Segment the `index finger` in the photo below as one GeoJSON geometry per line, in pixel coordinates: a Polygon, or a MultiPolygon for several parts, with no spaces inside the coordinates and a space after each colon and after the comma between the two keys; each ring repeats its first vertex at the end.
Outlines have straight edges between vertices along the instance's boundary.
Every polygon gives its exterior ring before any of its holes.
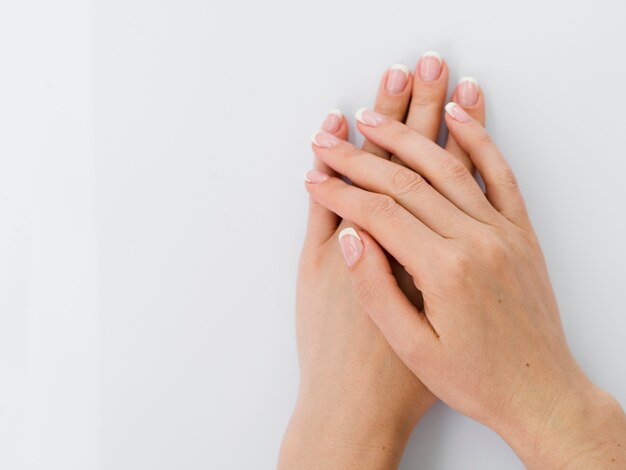
{"type": "Polygon", "coordinates": [[[445,239],[433,231],[389,196],[370,192],[348,184],[338,178],[327,176],[306,183],[306,187],[314,200],[341,217],[355,222],[369,232],[394,258],[400,262],[414,279],[419,289],[419,278],[429,271],[429,268],[444,247],[445,239]]]}

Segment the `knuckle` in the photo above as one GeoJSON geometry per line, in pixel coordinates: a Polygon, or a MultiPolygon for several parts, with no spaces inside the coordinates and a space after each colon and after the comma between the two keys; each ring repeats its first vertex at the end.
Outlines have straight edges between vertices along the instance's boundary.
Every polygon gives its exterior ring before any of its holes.
{"type": "Polygon", "coordinates": [[[427,142],[422,151],[426,159],[437,161],[442,159],[441,149],[436,143],[432,142],[427,142]]]}
{"type": "Polygon", "coordinates": [[[464,164],[459,160],[451,156],[447,156],[444,161],[443,166],[444,173],[448,179],[455,181],[461,181],[467,179],[468,176],[470,176],[468,171],[464,164]]]}
{"type": "Polygon", "coordinates": [[[392,189],[395,194],[402,195],[419,193],[425,189],[425,180],[418,174],[404,167],[399,167],[394,173],[391,180],[392,189]]]}
{"type": "Polygon", "coordinates": [[[518,184],[517,179],[514,173],[510,167],[506,167],[506,168],[500,171],[497,176],[497,179],[501,185],[507,188],[518,190],[518,184]]]}
{"type": "Polygon", "coordinates": [[[409,137],[413,132],[409,127],[403,124],[396,126],[395,132],[395,136],[393,136],[397,139],[405,139],[409,137]]]}
{"type": "Polygon", "coordinates": [[[506,263],[508,259],[511,248],[505,238],[498,234],[485,234],[479,240],[479,248],[482,255],[492,263],[499,265],[506,263]]]}
{"type": "Polygon", "coordinates": [[[350,147],[345,149],[344,154],[346,158],[351,158],[349,159],[357,158],[364,152],[360,149],[354,146],[350,146],[350,147]]]}
{"type": "Polygon", "coordinates": [[[404,117],[405,109],[401,102],[394,100],[385,100],[377,104],[375,111],[387,116],[396,120],[400,120],[404,117]]]}
{"type": "Polygon", "coordinates": [[[411,98],[411,108],[427,108],[432,110],[436,114],[434,115],[439,115],[440,111],[442,107],[442,100],[441,93],[414,93],[411,98]]]}
{"type": "Polygon", "coordinates": [[[386,195],[375,195],[365,200],[364,205],[363,204],[364,219],[368,220],[372,218],[388,218],[396,212],[398,206],[394,199],[386,195]]]}
{"type": "Polygon", "coordinates": [[[464,286],[469,280],[472,269],[473,261],[471,254],[466,249],[460,249],[449,252],[445,264],[447,268],[445,271],[446,273],[446,278],[445,282],[450,286],[455,287],[464,286]]]}
{"type": "Polygon", "coordinates": [[[490,135],[486,131],[482,131],[477,138],[478,146],[483,147],[491,146],[494,144],[492,139],[490,135]]]}

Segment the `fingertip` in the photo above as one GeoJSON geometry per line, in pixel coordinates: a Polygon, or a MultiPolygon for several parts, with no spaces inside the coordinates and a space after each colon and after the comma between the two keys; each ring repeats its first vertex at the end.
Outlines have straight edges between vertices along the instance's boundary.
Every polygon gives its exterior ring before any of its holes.
{"type": "Polygon", "coordinates": [[[451,101],[445,105],[446,124],[455,126],[459,124],[467,124],[473,121],[473,119],[464,109],[464,108],[454,101],[451,101]]]}
{"type": "Polygon", "coordinates": [[[479,122],[484,125],[485,117],[485,101],[484,94],[477,80],[473,77],[469,76],[465,76],[460,79],[455,88],[452,96],[452,100],[462,106],[466,112],[479,122]]]}
{"type": "Polygon", "coordinates": [[[328,112],[323,122],[322,121],[321,129],[324,131],[334,135],[344,140],[346,140],[348,136],[348,129],[349,129],[347,121],[343,113],[340,109],[336,108],[331,108],[328,112]]]}
{"type": "Polygon", "coordinates": [[[342,116],[340,129],[337,133],[336,136],[343,140],[348,140],[349,134],[349,125],[347,120],[345,116],[342,116]]]}
{"type": "Polygon", "coordinates": [[[362,239],[353,227],[346,227],[339,233],[338,238],[340,248],[346,264],[351,269],[360,259],[363,253],[363,244],[362,239]]]}
{"type": "Polygon", "coordinates": [[[313,184],[317,184],[322,183],[328,180],[330,176],[322,170],[318,169],[314,169],[307,172],[304,177],[305,183],[313,184]]]}
{"type": "Polygon", "coordinates": [[[410,84],[412,80],[410,69],[404,64],[394,64],[386,70],[381,80],[379,95],[386,96],[389,98],[397,98],[409,93],[411,88],[410,84]]]}
{"type": "Polygon", "coordinates": [[[416,65],[414,73],[414,79],[415,83],[414,87],[418,85],[423,86],[425,85],[432,86],[447,84],[449,73],[449,71],[447,63],[441,54],[435,51],[427,51],[421,56],[416,65]]]}

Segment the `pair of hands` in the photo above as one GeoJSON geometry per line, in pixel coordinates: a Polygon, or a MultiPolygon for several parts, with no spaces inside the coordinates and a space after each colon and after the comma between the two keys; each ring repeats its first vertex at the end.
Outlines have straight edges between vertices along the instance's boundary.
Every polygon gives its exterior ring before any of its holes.
{"type": "Polygon", "coordinates": [[[531,226],[512,171],[484,129],[484,96],[474,80],[464,79],[457,86],[444,115],[450,135],[444,149],[436,144],[447,89],[449,69],[439,55],[427,52],[418,62],[414,76],[402,66],[394,66],[383,76],[374,109],[357,112],[358,130],[367,138],[361,150],[347,142],[347,124],[341,113],[331,113],[313,140],[317,168],[307,175],[307,188],[311,195],[309,228],[302,256],[298,287],[297,324],[301,380],[297,405],[282,446],[280,466],[284,468],[392,468],[397,465],[411,430],[438,397],[453,408],[491,427],[511,445],[528,467],[541,468],[616,468],[625,464],[626,422],[620,406],[610,396],[590,383],[569,352],[541,251],[531,226]],[[474,164],[485,182],[484,194],[473,176],[474,164]],[[354,184],[346,184],[338,175],[347,176],[354,184]]]}

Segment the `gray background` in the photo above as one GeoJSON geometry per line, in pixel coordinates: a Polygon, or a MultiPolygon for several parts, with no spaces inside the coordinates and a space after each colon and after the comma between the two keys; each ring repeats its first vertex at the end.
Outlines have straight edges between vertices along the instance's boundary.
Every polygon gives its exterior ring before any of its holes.
{"type": "MultiPolygon", "coordinates": [[[[465,74],[477,77],[487,96],[489,129],[517,172],[550,268],[571,348],[592,379],[626,404],[624,288],[626,276],[626,210],[624,131],[626,123],[626,24],[623,2],[384,1],[226,2],[191,0],[32,0],[0,4],[0,467],[7,469],[269,469],[275,465],[280,440],[295,400],[298,377],[293,326],[296,264],[304,229],[306,198],[301,176],[312,165],[308,139],[331,107],[340,107],[350,118],[358,107],[371,105],[380,75],[390,64],[401,62],[413,67],[421,53],[432,48],[442,53],[451,67],[453,82],[465,74]]],[[[402,464],[402,469],[522,468],[514,453],[489,430],[437,404],[416,429],[402,464]]]]}

